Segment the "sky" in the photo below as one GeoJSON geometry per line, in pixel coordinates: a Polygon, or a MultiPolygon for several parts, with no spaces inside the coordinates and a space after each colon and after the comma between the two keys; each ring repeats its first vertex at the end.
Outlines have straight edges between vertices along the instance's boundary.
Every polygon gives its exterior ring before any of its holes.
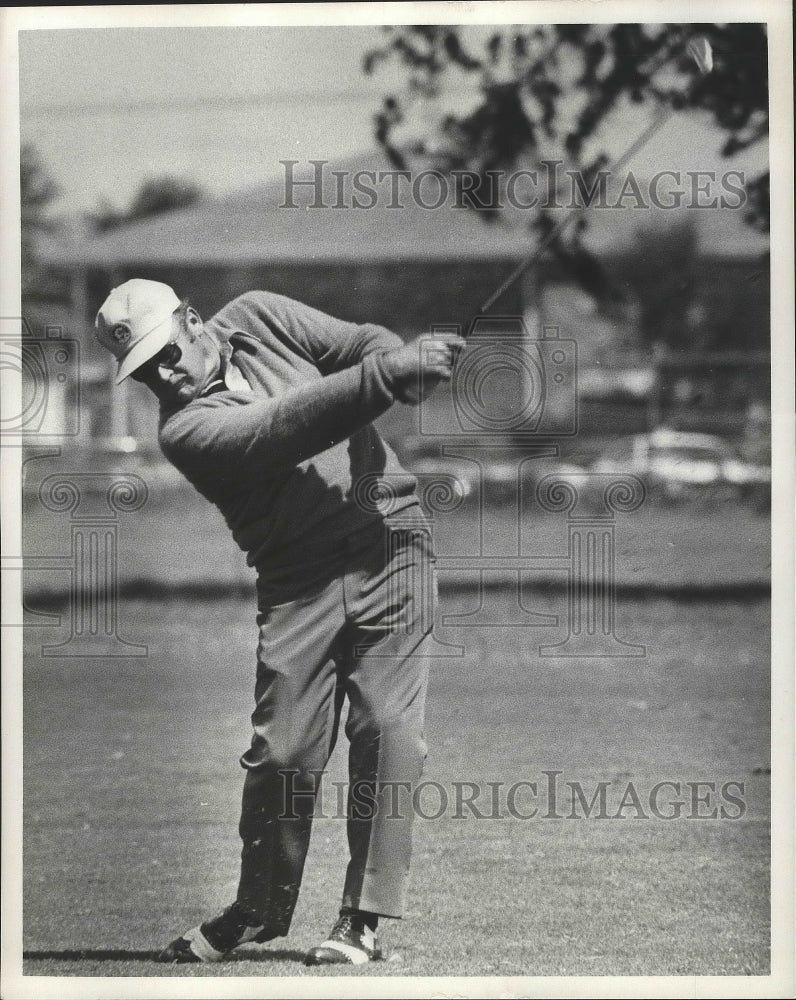
{"type": "MultiPolygon", "coordinates": [[[[226,194],[282,175],[280,160],[338,159],[374,149],[372,120],[384,95],[404,91],[405,81],[397,62],[381,67],[374,77],[365,77],[361,68],[363,54],[382,40],[379,26],[127,28],[32,30],[19,32],[21,141],[32,143],[59,188],[58,212],[73,215],[96,208],[101,201],[123,208],[145,178],[170,173],[196,182],[211,194],[226,194]]],[[[641,177],[662,169],[682,170],[735,168],[755,172],[765,166],[767,151],[763,146],[729,162],[718,155],[723,136],[703,117],[682,113],[673,118],[631,165],[641,177]]],[[[618,155],[644,126],[646,111],[619,114],[601,136],[606,148],[618,155]]],[[[472,81],[451,77],[446,81],[445,105],[452,110],[466,110],[478,96],[472,81]]],[[[414,105],[413,128],[427,126],[440,114],[437,107],[419,102],[414,105]]],[[[475,37],[489,27],[475,26],[468,29],[475,37]]]]}

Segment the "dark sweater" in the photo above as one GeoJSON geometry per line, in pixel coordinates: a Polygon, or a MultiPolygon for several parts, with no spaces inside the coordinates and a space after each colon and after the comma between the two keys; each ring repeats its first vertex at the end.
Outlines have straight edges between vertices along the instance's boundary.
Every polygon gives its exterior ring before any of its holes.
{"type": "Polygon", "coordinates": [[[229,304],[205,324],[205,330],[216,342],[222,354],[222,373],[231,359],[254,391],[221,391],[197,399],[176,410],[161,409],[159,439],[164,454],[206,498],[218,506],[239,546],[247,553],[247,564],[257,567],[259,584],[263,589],[287,579],[294,581],[336,556],[343,539],[417,503],[415,478],[401,468],[394,454],[370,424],[395,402],[390,376],[381,355],[402,345],[401,339],[381,326],[346,323],[285,297],[265,292],[248,292],[229,304]],[[394,495],[388,510],[377,509],[363,497],[369,477],[384,477],[394,495]]]}

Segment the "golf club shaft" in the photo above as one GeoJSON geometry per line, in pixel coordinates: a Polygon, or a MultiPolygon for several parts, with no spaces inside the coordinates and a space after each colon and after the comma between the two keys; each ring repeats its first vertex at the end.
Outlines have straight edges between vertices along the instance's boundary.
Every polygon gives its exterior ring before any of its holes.
{"type": "MultiPolygon", "coordinates": [[[[519,263],[501,284],[485,301],[480,308],[481,314],[489,311],[511,285],[529,268],[536,263],[544,252],[551,244],[583,210],[584,206],[576,206],[573,210],[566,214],[562,219],[547,235],[537,247],[532,255],[519,263]]],[[[623,168],[650,140],[658,132],[674,113],[674,107],[670,106],[657,115],[654,121],[649,124],[624,153],[606,168],[607,173],[611,174],[623,168]]]]}

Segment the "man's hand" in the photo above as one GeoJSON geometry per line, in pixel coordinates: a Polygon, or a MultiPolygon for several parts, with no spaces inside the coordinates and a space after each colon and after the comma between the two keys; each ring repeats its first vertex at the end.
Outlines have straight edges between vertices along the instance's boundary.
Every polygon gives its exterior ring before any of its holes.
{"type": "Polygon", "coordinates": [[[416,405],[427,398],[440,383],[450,380],[458,356],[465,345],[464,339],[458,334],[447,333],[430,336],[424,336],[396,350],[387,352],[382,356],[392,381],[395,396],[400,402],[416,405]]]}

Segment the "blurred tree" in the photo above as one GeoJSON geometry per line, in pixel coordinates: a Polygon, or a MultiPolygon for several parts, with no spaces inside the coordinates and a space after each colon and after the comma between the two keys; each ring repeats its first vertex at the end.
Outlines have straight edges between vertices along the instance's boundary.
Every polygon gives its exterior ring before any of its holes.
{"type": "Polygon", "coordinates": [[[58,229],[58,221],[53,214],[52,207],[59,190],[41,161],[37,152],[33,146],[25,144],[20,149],[20,211],[21,233],[21,290],[24,303],[52,298],[62,290],[62,283],[56,275],[39,261],[37,251],[40,240],[58,229]]]}
{"type": "Polygon", "coordinates": [[[639,329],[642,340],[649,345],[659,344],[676,349],[686,347],[705,347],[695,337],[693,317],[699,271],[697,256],[697,232],[693,220],[687,218],[672,225],[641,229],[636,233],[632,249],[621,255],[615,264],[624,291],[637,300],[640,306],[639,329]]]}
{"type": "MultiPolygon", "coordinates": [[[[426,107],[440,96],[443,77],[449,70],[478,79],[480,95],[469,113],[444,115],[434,133],[405,142],[399,139],[409,111],[396,96],[387,96],[375,119],[375,137],[396,168],[406,168],[412,155],[426,158],[438,169],[472,171],[480,178],[474,190],[488,219],[497,217],[496,194],[489,172],[552,158],[561,159],[590,185],[611,159],[606,152],[597,152],[600,126],[625,101],[707,110],[727,136],[721,152],[728,156],[764,140],[768,134],[768,75],[765,25],[758,23],[730,24],[625,24],[505,26],[473,48],[466,27],[432,25],[385,27],[385,44],[365,54],[363,69],[369,75],[387,59],[398,59],[408,75],[410,99],[422,98],[426,107]],[[701,77],[686,52],[688,40],[700,35],[708,37],[713,50],[713,71],[701,77]]],[[[553,212],[541,209],[532,222],[539,239],[552,236],[550,250],[562,259],[586,289],[594,292],[601,283],[598,266],[580,246],[581,224],[570,237],[568,247],[554,233],[553,212]]],[[[747,220],[761,231],[769,230],[768,173],[764,173],[748,182],[747,220]]]]}
{"type": "Polygon", "coordinates": [[[142,218],[150,217],[161,213],[193,204],[202,197],[202,189],[193,182],[168,175],[145,180],[126,210],[120,210],[111,205],[106,199],[101,202],[99,208],[88,215],[88,220],[93,229],[98,232],[103,232],[142,218]]]}

